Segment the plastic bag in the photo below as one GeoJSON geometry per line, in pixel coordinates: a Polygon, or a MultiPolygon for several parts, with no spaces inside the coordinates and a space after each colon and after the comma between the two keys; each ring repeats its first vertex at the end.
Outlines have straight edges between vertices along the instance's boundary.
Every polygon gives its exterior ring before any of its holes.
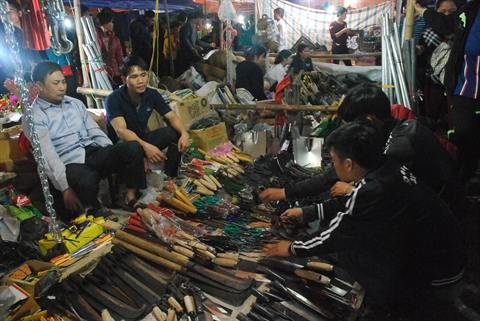
{"type": "Polygon", "coordinates": [[[203,78],[200,73],[198,73],[194,67],[191,67],[176,79],[183,85],[186,86],[195,90],[199,89],[206,84],[205,80],[203,78]]]}
{"type": "Polygon", "coordinates": [[[222,0],[220,7],[219,6],[218,16],[221,21],[231,20],[232,21],[236,19],[237,18],[236,13],[236,11],[231,1],[232,0],[224,0],[223,2],[222,0]]]}

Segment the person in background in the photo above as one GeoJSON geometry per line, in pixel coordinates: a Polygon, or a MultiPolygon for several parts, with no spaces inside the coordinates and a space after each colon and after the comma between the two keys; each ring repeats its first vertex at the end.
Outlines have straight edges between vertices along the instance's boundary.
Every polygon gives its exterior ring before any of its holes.
{"type": "Polygon", "coordinates": [[[152,38],[151,29],[154,23],[155,12],[151,11],[147,11],[144,16],[140,16],[133,20],[129,26],[130,40],[132,48],[132,54],[141,57],[148,64],[150,63],[152,54],[152,38]]]}
{"type": "MultiPolygon", "coordinates": [[[[453,304],[463,276],[466,259],[465,245],[458,222],[445,203],[429,188],[416,178],[409,169],[384,155],[384,138],[369,123],[350,122],[337,129],[328,136],[326,146],[330,152],[336,173],[342,182],[354,182],[354,187],[344,207],[339,211],[329,213],[325,211],[321,213],[321,232],[303,240],[289,241],[284,240],[265,246],[266,255],[281,256],[308,257],[336,254],[338,265],[346,269],[349,274],[362,285],[370,297],[378,304],[423,306],[418,302],[431,302],[432,296],[437,296],[435,303],[453,304]]],[[[284,222],[300,221],[306,218],[301,213],[293,216],[291,210],[281,215],[280,219],[284,222]]],[[[415,320],[427,320],[422,317],[415,320]]]]}
{"type": "Polygon", "coordinates": [[[259,46],[252,46],[245,52],[246,60],[237,65],[236,70],[236,88],[243,88],[248,90],[256,100],[263,100],[267,99],[264,90],[264,86],[262,66],[264,65],[267,52],[266,48],[259,46]]]}
{"type": "Polygon", "coordinates": [[[274,8],[274,18],[276,30],[277,32],[276,37],[279,47],[278,46],[278,51],[283,51],[281,50],[287,49],[286,38],[286,25],[284,19],[284,9],[280,8],[276,8],[275,10],[274,8]]]}
{"type": "MultiPolygon", "coordinates": [[[[442,83],[442,81],[433,71],[431,60],[434,50],[443,42],[450,42],[453,35],[440,36],[432,27],[428,26],[422,34],[418,43],[417,48],[418,55],[417,60],[417,71],[418,87],[423,88],[424,98],[424,114],[431,120],[439,124],[446,121],[448,110],[447,99],[444,94],[445,88],[442,83]]],[[[435,5],[436,11],[445,15],[455,14],[457,7],[455,1],[451,0],[438,0],[435,5]]]]}
{"type": "MultiPolygon", "coordinates": [[[[198,35],[196,29],[196,25],[200,22],[200,17],[197,13],[187,20],[180,30],[180,48],[178,58],[179,63],[177,68],[178,74],[182,73],[195,63],[201,60],[201,53],[204,49],[211,48],[216,48],[216,44],[214,42],[208,43],[202,41],[198,39],[198,35]]],[[[180,13],[178,20],[186,20],[186,16],[184,13],[180,13]]]]}
{"type": "Polygon", "coordinates": [[[452,98],[452,123],[454,131],[452,139],[458,148],[458,161],[460,169],[459,178],[461,183],[466,184],[476,171],[480,157],[480,127],[479,123],[480,101],[479,82],[478,71],[480,67],[480,0],[474,0],[469,2],[454,14],[446,15],[431,9],[427,9],[417,4],[415,9],[417,14],[424,17],[428,25],[442,36],[455,34],[448,61],[445,67],[445,77],[444,82],[448,96],[452,98]]]}
{"type": "Polygon", "coordinates": [[[296,54],[293,58],[290,67],[294,71],[295,75],[301,71],[310,72],[314,71],[314,68],[312,60],[310,56],[311,55],[311,51],[308,47],[307,45],[302,43],[298,46],[296,54]]]}
{"type": "Polygon", "coordinates": [[[121,141],[133,141],[139,143],[146,158],[152,163],[158,163],[165,160],[164,171],[170,177],[177,177],[181,155],[189,146],[189,135],[180,118],[173,112],[157,90],[147,87],[148,81],[147,65],[140,56],[129,56],[121,67],[122,77],[125,85],[112,92],[105,100],[105,107],[107,115],[107,127],[109,135],[114,142],[121,141]],[[149,132],[147,127],[149,118],[154,110],[167,121],[168,126],[149,132]],[[166,156],[161,150],[168,148],[166,156]]]}
{"type": "Polygon", "coordinates": [[[265,79],[268,84],[268,90],[274,92],[275,88],[278,82],[280,82],[285,76],[287,74],[288,68],[292,61],[292,52],[289,50],[281,50],[275,58],[274,65],[266,72],[265,79]]]}
{"type": "Polygon", "coordinates": [[[123,62],[123,52],[120,40],[115,34],[113,30],[114,26],[113,21],[114,15],[104,8],[97,16],[100,24],[100,26],[97,30],[97,40],[105,62],[107,71],[113,83],[114,88],[117,88],[121,83],[120,67],[123,62]]]}
{"type": "MultiPolygon", "coordinates": [[[[347,13],[347,9],[343,7],[339,7],[337,13],[337,20],[332,22],[329,27],[330,34],[332,41],[332,54],[348,54],[347,41],[348,36],[351,32],[351,28],[347,28],[346,19],[347,13]]],[[[344,64],[351,67],[351,60],[343,60],[344,64]]],[[[332,63],[339,64],[339,60],[334,59],[332,63]]]]}
{"type": "MultiPolygon", "coordinates": [[[[114,145],[106,135],[89,115],[85,106],[81,101],[65,95],[66,91],[66,83],[61,66],[52,62],[46,61],[36,65],[31,76],[39,89],[39,94],[32,105],[33,119],[45,162],[47,175],[54,188],[52,191],[55,201],[57,212],[62,218],[68,220],[79,214],[83,213],[87,208],[91,209],[92,214],[105,214],[98,200],[99,185],[100,179],[104,178],[113,173],[122,175],[127,186],[125,204],[133,205],[136,201],[136,191],[146,188],[146,183],[142,148],[138,142],[124,142],[114,145]]],[[[23,122],[23,128],[28,139],[32,142],[32,137],[27,124],[23,122]]]]}
{"type": "Polygon", "coordinates": [[[187,21],[179,21],[177,20],[171,24],[170,30],[172,34],[170,38],[168,31],[169,30],[165,31],[163,49],[163,54],[168,65],[170,54],[170,41],[171,43],[171,52],[172,58],[175,62],[177,60],[177,56],[180,43],[180,30],[183,25],[187,21]]]}

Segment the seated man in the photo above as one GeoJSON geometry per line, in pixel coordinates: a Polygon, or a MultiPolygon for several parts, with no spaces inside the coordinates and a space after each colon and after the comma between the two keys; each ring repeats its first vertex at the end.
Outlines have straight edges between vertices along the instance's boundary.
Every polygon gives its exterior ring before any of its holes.
{"type": "MultiPolygon", "coordinates": [[[[384,143],[382,138],[372,126],[354,122],[344,125],[336,130],[328,137],[326,146],[330,151],[337,176],[344,182],[355,181],[355,186],[344,208],[335,214],[328,225],[318,234],[308,240],[288,241],[281,241],[276,244],[266,246],[266,254],[278,256],[300,256],[304,257],[334,253],[338,254],[338,264],[346,269],[366,290],[369,295],[378,302],[395,302],[408,296],[416,298],[422,293],[441,288],[444,290],[461,279],[465,262],[464,245],[457,221],[444,202],[429,188],[421,182],[405,167],[383,155],[384,143]]],[[[291,215],[283,214],[281,218],[285,220],[294,219],[291,215]]]]}
{"type": "MultiPolygon", "coordinates": [[[[63,194],[63,202],[55,201],[56,205],[64,204],[69,213],[65,212],[59,207],[59,214],[66,218],[80,213],[86,208],[100,209],[100,205],[98,200],[99,180],[113,173],[123,174],[128,190],[125,202],[130,203],[135,201],[136,191],[146,187],[142,147],[136,142],[127,142],[113,146],[111,141],[88,114],[85,106],[81,101],[65,95],[67,87],[61,67],[55,63],[46,61],[38,63],[32,73],[33,81],[39,86],[39,95],[32,104],[33,118],[41,149],[45,162],[47,174],[55,189],[63,194]]],[[[27,124],[23,123],[23,129],[31,142],[32,137],[27,124]]],[[[59,196],[54,189],[53,194],[59,196]]]]}
{"type": "MultiPolygon", "coordinates": [[[[397,120],[392,117],[389,99],[379,87],[371,84],[362,84],[350,89],[338,111],[339,116],[346,122],[357,120],[366,120],[371,123],[380,131],[385,143],[384,153],[392,158],[409,167],[416,176],[437,192],[442,193],[442,198],[449,196],[444,191],[450,184],[453,179],[453,171],[451,159],[444,148],[430,130],[415,120],[397,120]]],[[[338,181],[333,168],[329,168],[324,172],[309,179],[281,188],[271,188],[264,190],[259,197],[265,202],[280,200],[300,198],[308,196],[315,196],[331,188],[331,196],[339,196],[351,193],[352,187],[345,183],[334,183],[338,181]]]]}
{"type": "Polygon", "coordinates": [[[187,131],[179,118],[164,101],[160,93],[154,89],[147,87],[148,81],[147,65],[138,55],[127,58],[121,68],[122,78],[125,85],[117,89],[106,98],[105,105],[107,116],[107,126],[110,138],[115,142],[119,140],[126,141],[137,141],[142,147],[146,158],[154,164],[165,160],[165,173],[171,177],[177,176],[181,153],[188,149],[189,136],[187,131]],[[148,133],[147,126],[149,118],[154,110],[166,119],[169,125],[148,133]],[[169,147],[166,155],[160,150],[169,147]]]}

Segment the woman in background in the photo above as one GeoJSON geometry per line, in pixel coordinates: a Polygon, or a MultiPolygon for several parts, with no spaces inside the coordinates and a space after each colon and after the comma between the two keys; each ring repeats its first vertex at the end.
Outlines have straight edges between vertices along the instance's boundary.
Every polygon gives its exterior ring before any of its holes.
{"type": "MultiPolygon", "coordinates": [[[[345,22],[347,14],[347,9],[343,7],[339,7],[337,14],[337,20],[331,23],[329,28],[330,34],[332,41],[332,54],[348,54],[347,41],[348,36],[351,31],[347,26],[346,22],[345,22]]],[[[351,60],[343,60],[344,64],[351,67],[351,60]]],[[[333,60],[333,63],[339,64],[339,60],[333,60]]]]}
{"type": "Polygon", "coordinates": [[[292,52],[286,49],[279,52],[276,57],[274,62],[274,66],[267,71],[265,78],[266,83],[268,84],[267,88],[271,91],[275,91],[275,88],[278,82],[282,80],[285,76],[287,72],[288,67],[292,61],[292,52]]]}
{"type": "Polygon", "coordinates": [[[243,88],[248,90],[256,100],[263,100],[267,99],[264,91],[264,87],[262,66],[264,65],[267,52],[266,48],[259,46],[250,47],[246,52],[246,60],[237,65],[236,70],[236,88],[243,88]]]}

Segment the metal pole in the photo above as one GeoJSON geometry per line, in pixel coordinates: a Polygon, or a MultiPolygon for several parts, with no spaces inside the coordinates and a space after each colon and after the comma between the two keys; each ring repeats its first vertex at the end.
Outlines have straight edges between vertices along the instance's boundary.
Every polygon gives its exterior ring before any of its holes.
{"type": "Polygon", "coordinates": [[[175,77],[174,64],[172,52],[172,35],[170,25],[170,20],[168,6],[167,0],[164,0],[164,7],[166,14],[166,20],[168,36],[169,48],[169,61],[170,73],[172,77],[175,77]]]}
{"type": "MultiPolygon", "coordinates": [[[[83,49],[83,35],[81,21],[81,15],[80,0],[74,0],[74,9],[75,27],[77,39],[78,48],[79,52],[81,67],[83,82],[82,87],[88,87],[90,86],[86,55],[83,49]]],[[[94,108],[95,106],[94,101],[89,95],[86,98],[88,108],[94,108]]]]}

